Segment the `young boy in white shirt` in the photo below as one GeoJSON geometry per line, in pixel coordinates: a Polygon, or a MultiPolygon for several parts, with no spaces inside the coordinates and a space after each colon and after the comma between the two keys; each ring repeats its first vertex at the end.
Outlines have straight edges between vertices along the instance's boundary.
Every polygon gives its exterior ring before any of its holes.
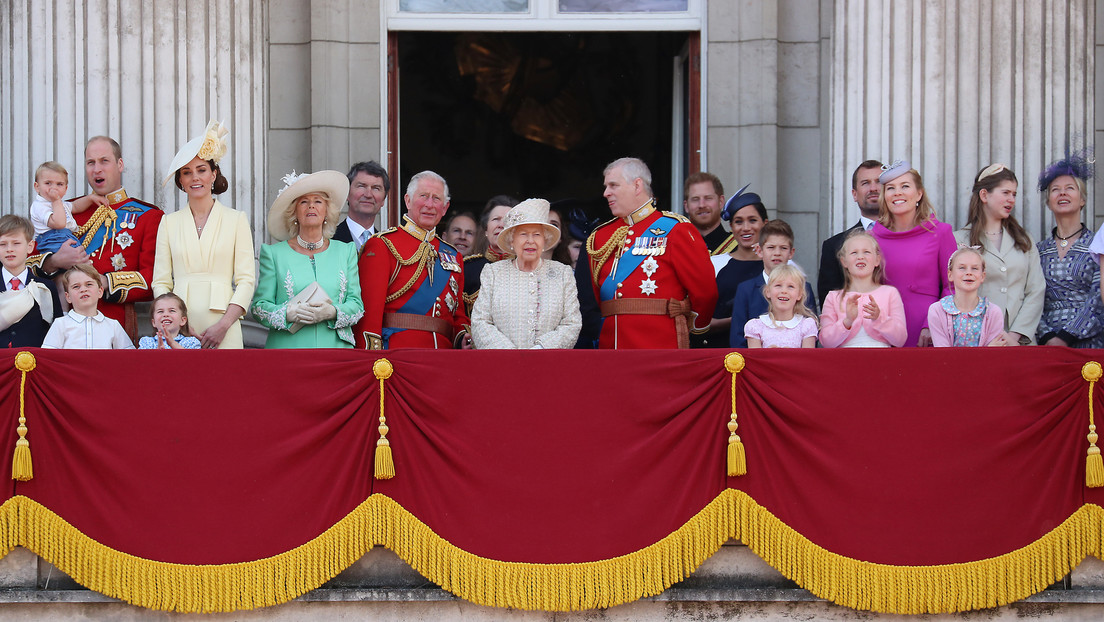
{"type": "Polygon", "coordinates": [[[98,309],[98,303],[103,294],[102,277],[90,263],[76,265],[61,276],[65,297],[71,306],[70,311],[53,323],[42,345],[43,348],[66,349],[134,349],[134,345],[119,322],[103,315],[98,309]]]}

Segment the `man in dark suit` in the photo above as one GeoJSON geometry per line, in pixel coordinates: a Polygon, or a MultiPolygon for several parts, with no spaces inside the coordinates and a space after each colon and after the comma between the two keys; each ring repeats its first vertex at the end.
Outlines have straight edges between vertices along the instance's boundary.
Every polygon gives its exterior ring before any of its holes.
{"type": "Polygon", "coordinates": [[[0,321],[0,347],[10,348],[41,347],[53,319],[61,316],[62,310],[57,291],[52,281],[35,276],[27,265],[27,257],[34,247],[34,230],[30,220],[14,215],[5,215],[0,218],[0,321]]]}
{"type": "Polygon", "coordinates": [[[843,287],[843,273],[837,255],[848,234],[860,228],[870,230],[878,216],[881,186],[877,180],[882,168],[882,163],[876,160],[868,160],[861,163],[854,171],[852,177],[852,196],[860,210],[860,221],[846,230],[831,237],[823,242],[822,247],[817,291],[821,308],[829,292],[843,287]]]}
{"type": "Polygon", "coordinates": [[[388,172],[378,163],[373,161],[354,163],[348,174],[350,185],[347,216],[337,227],[333,239],[355,244],[359,253],[367,238],[377,233],[375,226],[375,219],[385,203],[390,187],[388,172]]]}

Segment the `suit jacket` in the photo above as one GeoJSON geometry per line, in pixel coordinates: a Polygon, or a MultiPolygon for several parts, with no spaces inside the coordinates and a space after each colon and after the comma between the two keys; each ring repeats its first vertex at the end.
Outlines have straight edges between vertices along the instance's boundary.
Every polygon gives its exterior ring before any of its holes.
{"type": "Polygon", "coordinates": [[[862,228],[861,220],[848,229],[829,238],[822,243],[820,266],[818,273],[817,290],[819,297],[820,308],[824,308],[824,303],[830,291],[842,289],[844,278],[843,271],[837,255],[845,240],[851,232],[862,228]]]}
{"type": "Polygon", "coordinates": [[[335,232],[332,238],[334,240],[340,241],[348,243],[353,243],[352,236],[348,224],[347,219],[343,219],[336,228],[335,232]]]}
{"type": "MultiPolygon", "coordinates": [[[[248,311],[253,297],[256,281],[253,240],[248,217],[245,213],[227,207],[216,200],[201,236],[197,233],[193,217],[187,208],[164,216],[158,231],[152,285],[154,296],[173,291],[188,305],[190,327],[198,335],[220,319],[231,302],[248,311]]],[[[240,326],[236,323],[232,333],[228,331],[222,347],[242,347],[240,326]]]]}
{"type": "MultiPolygon", "coordinates": [[[[733,303],[732,320],[730,331],[730,347],[737,348],[747,348],[747,342],[744,332],[745,323],[768,312],[769,304],[761,292],[765,282],[762,272],[759,275],[740,284],[737,288],[733,303]]],[[[805,304],[811,311],[816,312],[815,298],[811,287],[807,281],[805,287],[805,300],[815,304],[805,304]]]]}
{"type": "MultiPolygon", "coordinates": [[[[0,347],[9,348],[40,347],[50,327],[43,317],[41,308],[36,302],[23,318],[11,326],[0,332],[0,347]]],[[[62,312],[58,294],[53,281],[35,276],[33,271],[29,271],[29,282],[38,282],[44,284],[50,290],[53,304],[53,318],[61,317],[62,312]]],[[[8,290],[9,286],[8,282],[0,282],[0,293],[8,290]]]]}

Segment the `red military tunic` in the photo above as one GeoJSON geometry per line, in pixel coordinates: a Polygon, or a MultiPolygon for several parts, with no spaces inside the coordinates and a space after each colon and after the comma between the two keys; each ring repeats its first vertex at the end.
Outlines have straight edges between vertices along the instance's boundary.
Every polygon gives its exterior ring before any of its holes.
{"type": "Polygon", "coordinates": [[[456,249],[436,236],[435,232],[422,229],[408,219],[404,219],[403,227],[389,230],[367,239],[358,263],[365,312],[355,331],[357,348],[381,348],[391,349],[403,347],[448,349],[459,343],[466,333],[470,323],[463,304],[463,274],[462,259],[456,249]],[[452,336],[427,330],[386,326],[384,314],[408,314],[426,319],[407,319],[411,323],[447,322],[452,336]]]}
{"type": "MultiPolygon", "coordinates": [[[[623,219],[616,219],[601,226],[591,234],[586,247],[589,258],[595,294],[600,305],[609,301],[634,299],[688,301],[691,312],[689,327],[691,332],[704,332],[711,320],[718,296],[714,271],[707,248],[698,231],[684,217],[656,210],[650,202],[623,219]]],[[[599,340],[599,348],[675,348],[679,346],[675,318],[666,315],[650,314],[636,315],[622,314],[604,317],[599,340]]]]}
{"type": "Polygon", "coordinates": [[[163,213],[161,209],[151,204],[127,196],[124,189],[106,195],[111,207],[102,206],[72,215],[79,226],[89,228],[78,235],[96,270],[107,277],[108,287],[98,309],[106,316],[125,324],[125,304],[152,299],[151,285],[156,248],[157,233],[163,213]]]}

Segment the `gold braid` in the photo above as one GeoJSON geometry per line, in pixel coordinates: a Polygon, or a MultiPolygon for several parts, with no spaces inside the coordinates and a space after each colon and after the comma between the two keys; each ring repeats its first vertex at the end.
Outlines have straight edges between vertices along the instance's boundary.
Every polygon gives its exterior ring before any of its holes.
{"type": "Polygon", "coordinates": [[[586,244],[586,251],[592,260],[592,279],[594,284],[598,285],[598,275],[601,269],[612,254],[622,246],[629,230],[629,226],[623,225],[617,229],[606,243],[599,249],[595,250],[594,244],[597,231],[593,232],[588,238],[586,244]]]}
{"type": "Polygon", "coordinates": [[[79,237],[84,236],[81,242],[82,248],[87,249],[94,236],[94,232],[103,224],[107,221],[114,221],[117,216],[115,210],[106,205],[100,205],[88,221],[74,231],[75,235],[79,237]]]}
{"type": "Polygon", "coordinates": [[[414,284],[424,269],[434,261],[436,254],[433,248],[429,243],[422,241],[414,255],[409,259],[404,259],[391,242],[385,237],[379,238],[384,242],[390,252],[401,266],[409,266],[416,263],[418,264],[414,274],[406,284],[401,287],[398,291],[387,296],[385,302],[392,302],[406,293],[414,284]]]}

